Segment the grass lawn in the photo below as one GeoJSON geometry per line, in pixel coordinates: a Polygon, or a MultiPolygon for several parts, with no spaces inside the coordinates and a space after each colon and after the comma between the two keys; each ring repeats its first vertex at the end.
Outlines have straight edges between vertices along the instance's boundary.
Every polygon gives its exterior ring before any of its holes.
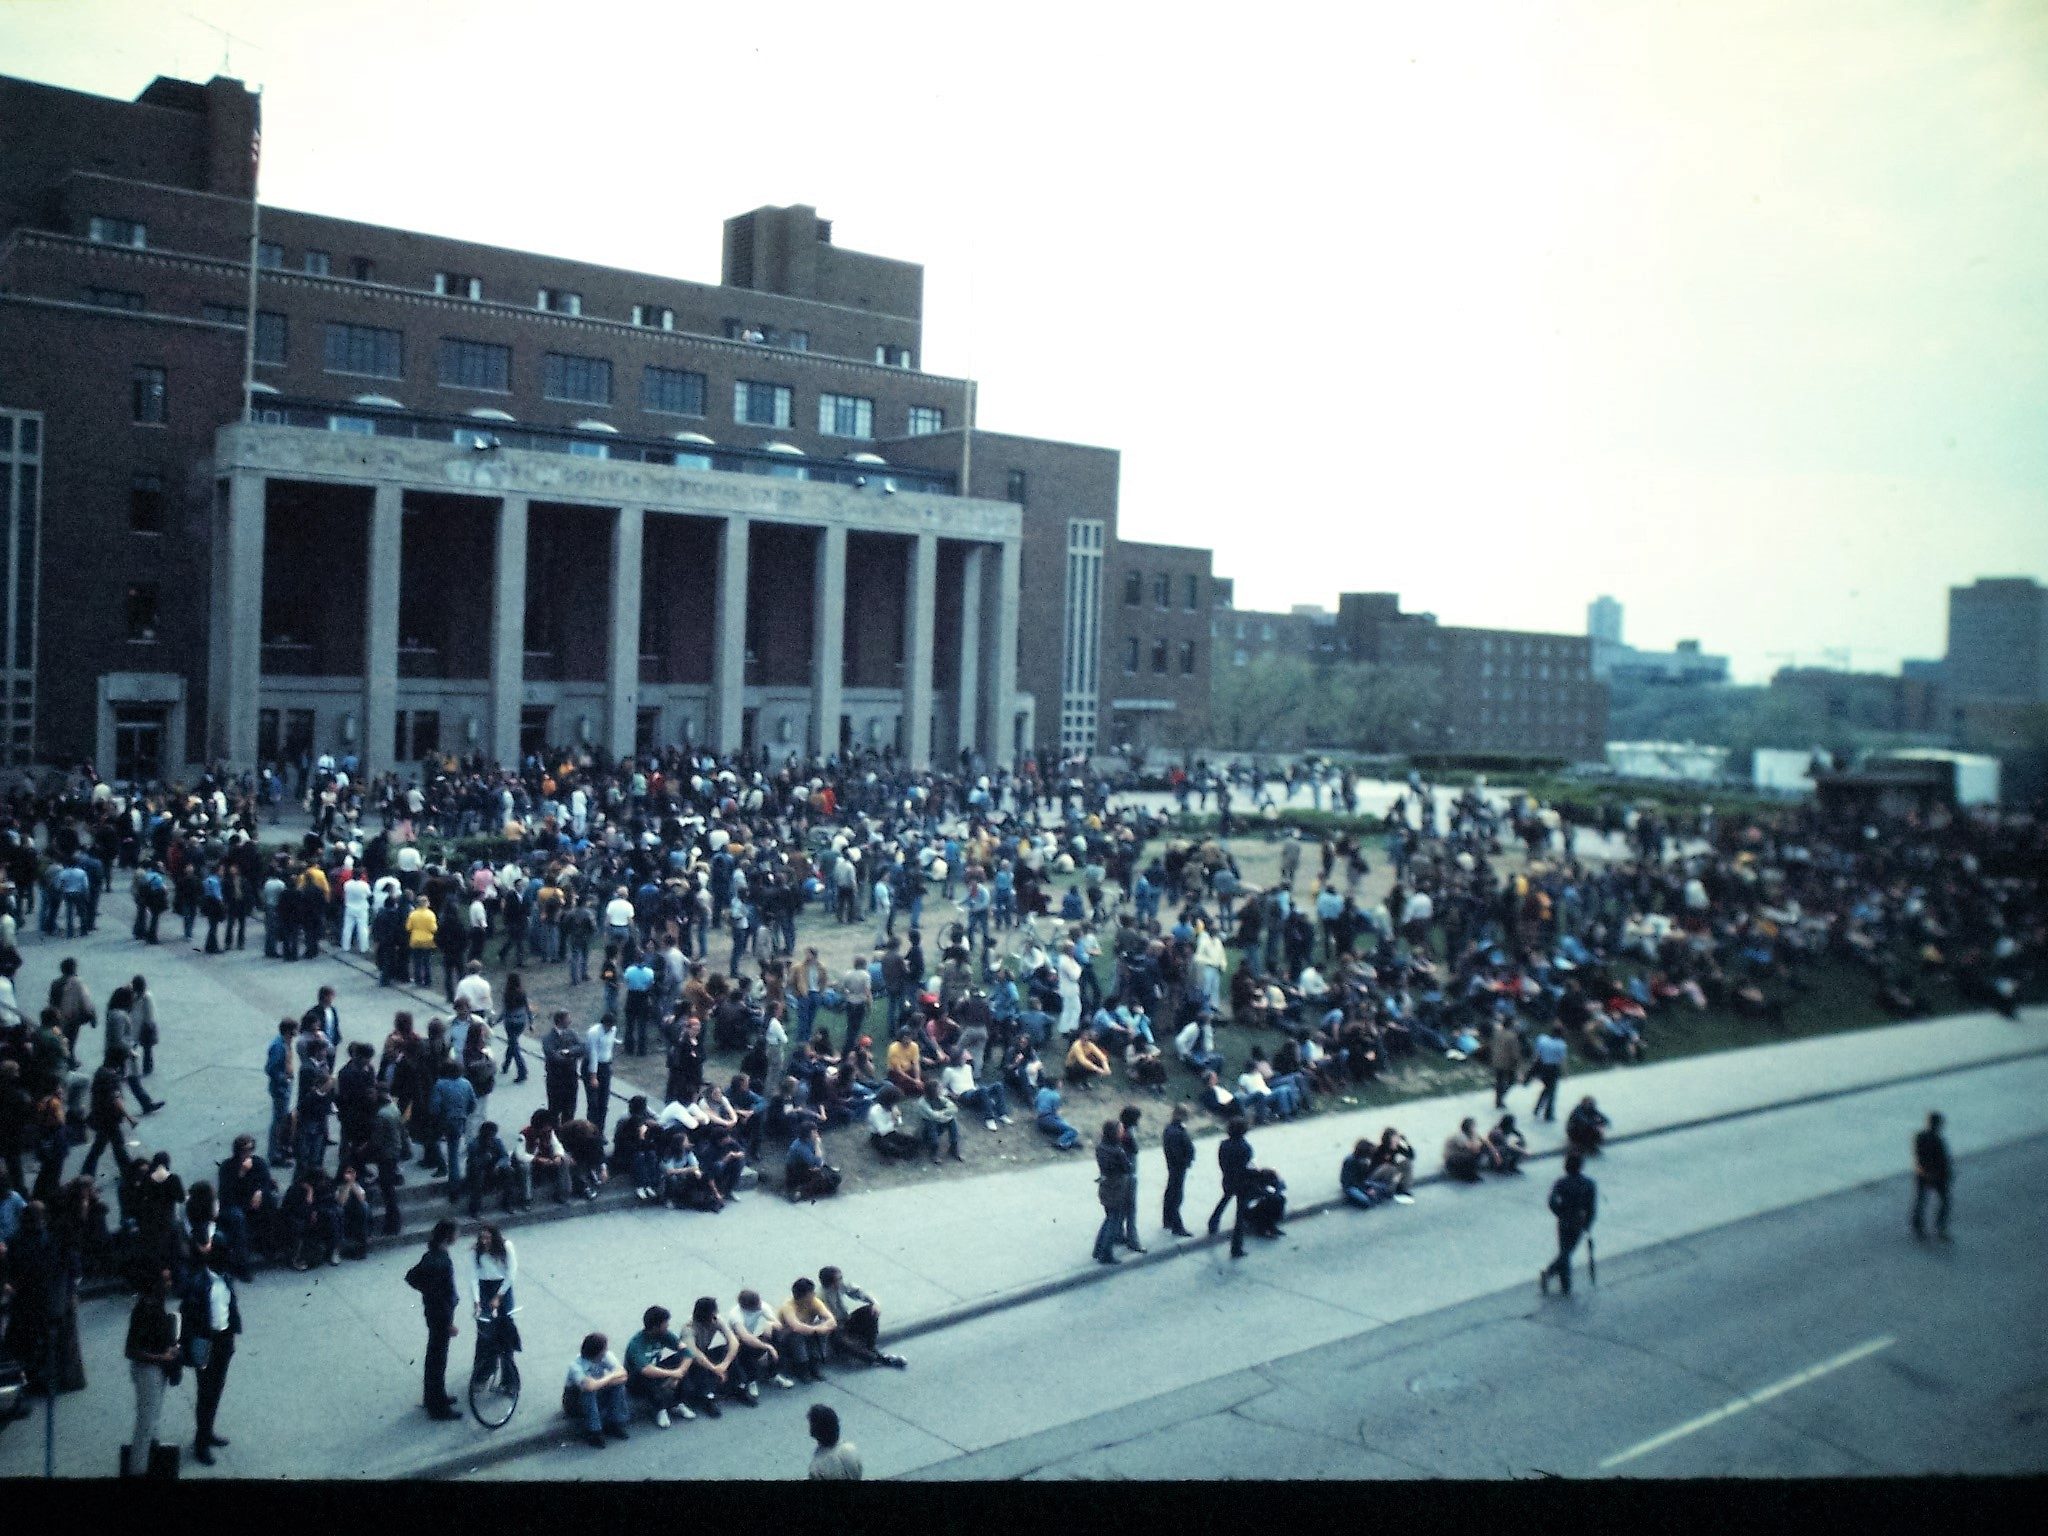
{"type": "MultiPolygon", "coordinates": [[[[962,1163],[888,1162],[870,1151],[864,1130],[847,1126],[827,1133],[827,1158],[843,1169],[847,1192],[1063,1160],[1085,1163],[1100,1122],[1129,1101],[1147,1110],[1139,1131],[1146,1142],[1157,1136],[1175,1099],[1193,1101],[1194,1079],[1173,1065],[1164,1091],[1137,1090],[1126,1083],[1120,1060],[1109,1083],[1092,1093],[1063,1088],[1066,1119],[1083,1133],[1082,1150],[1061,1155],[1033,1126],[1029,1106],[1011,1103],[1014,1125],[989,1132],[977,1118],[962,1116],[962,1163]]],[[[1679,1006],[1651,1016],[1645,1027],[1649,1062],[1878,1026],[1892,1021],[1876,1004],[1873,977],[1839,961],[1823,960],[1803,972],[1804,991],[1768,990],[1786,999],[1785,1019],[1778,1026],[1739,1018],[1730,1011],[1679,1006]]],[[[1491,1070],[1481,1061],[1452,1062],[1427,1051],[1400,1058],[1375,1081],[1318,1100],[1311,1114],[1395,1106],[1408,1100],[1491,1088],[1491,1070]]],[[[566,966],[528,966],[523,971],[539,1032],[555,1008],[568,1008],[580,1025],[596,1017],[602,991],[595,979],[599,956],[593,956],[593,980],[574,990],[566,986],[566,966]]],[[[798,920],[798,948],[815,945],[831,972],[843,971],[855,953],[873,953],[873,922],[842,926],[812,910],[798,920]]],[[[622,1093],[643,1092],[658,1102],[667,1072],[660,1054],[634,1059],[621,1054],[615,1061],[615,1088],[622,1093]]],[[[1234,1078],[1255,1044],[1273,1052],[1285,1036],[1219,1022],[1216,1039],[1234,1078]]],[[[1278,844],[1262,836],[1230,840],[1245,879],[1258,886],[1277,876],[1278,844]]],[[[934,891],[925,904],[927,955],[936,964],[936,935],[962,915],[934,891]]],[[[1969,1009],[1944,977],[1928,975],[1917,983],[1936,1015],[1969,1009]]],[[[739,1054],[706,1048],[705,1076],[723,1085],[738,1069],[739,1054]]],[[[1574,1042],[1566,1086],[1628,1067],[1606,1067],[1587,1060],[1574,1042]]],[[[1392,872],[1377,862],[1361,893],[1368,902],[1383,897],[1392,872]]],[[[779,1185],[782,1148],[764,1148],[766,1179],[779,1185]]],[[[1221,1130],[1213,1116],[1197,1109],[1190,1126],[1197,1135],[1221,1130]]],[[[823,1009],[818,1016],[836,1041],[843,1037],[843,1015],[823,1009]]],[[[714,931],[712,966],[722,968],[730,942],[714,931]]],[[[1105,955],[1096,968],[1106,994],[1113,983],[1114,966],[1105,955]]],[[[1523,863],[1520,850],[1510,849],[1495,866],[1509,872],[1523,863]]],[[[495,942],[487,962],[494,988],[502,995],[503,969],[494,965],[495,942]]],[[[1317,863],[1305,856],[1299,880],[1312,885],[1317,863]]]]}

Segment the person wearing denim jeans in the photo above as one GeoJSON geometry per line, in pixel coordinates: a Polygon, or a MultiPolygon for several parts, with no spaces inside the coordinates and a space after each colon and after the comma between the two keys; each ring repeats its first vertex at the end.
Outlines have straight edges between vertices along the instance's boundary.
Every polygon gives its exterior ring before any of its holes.
{"type": "Polygon", "coordinates": [[[816,1293],[816,1283],[808,1277],[801,1277],[793,1283],[791,1297],[780,1306],[776,1319],[779,1332],[778,1343],[784,1346],[789,1375],[800,1381],[819,1382],[823,1380],[821,1367],[829,1349],[830,1336],[839,1328],[836,1319],[816,1293]]]}
{"type": "Polygon", "coordinates": [[[940,1083],[934,1079],[926,1081],[922,1094],[914,1106],[915,1123],[920,1147],[928,1152],[934,1164],[939,1161],[941,1141],[947,1143],[948,1153],[953,1160],[963,1160],[961,1153],[957,1107],[943,1095],[940,1083]]]}
{"type": "Polygon", "coordinates": [[[445,1151],[450,1204],[457,1200],[463,1187],[462,1156],[467,1120],[477,1103],[475,1090],[454,1061],[444,1061],[430,1096],[435,1138],[445,1151]]]}
{"type": "Polygon", "coordinates": [[[1060,1116],[1063,1100],[1057,1089],[1047,1083],[1039,1088],[1034,1104],[1035,1122],[1041,1132],[1052,1139],[1057,1149],[1062,1151],[1071,1150],[1079,1145],[1080,1133],[1060,1116]]]}
{"type": "Polygon", "coordinates": [[[292,1043],[298,1032],[297,1022],[286,1018],[278,1025],[278,1033],[269,1047],[265,1070],[272,1107],[268,1144],[268,1159],[273,1163],[290,1161],[292,1155],[289,1140],[292,1107],[291,1088],[293,1077],[292,1043]]]}
{"type": "Polygon", "coordinates": [[[578,1357],[569,1365],[564,1388],[564,1411],[579,1423],[587,1442],[598,1449],[605,1445],[606,1437],[623,1440],[629,1438],[630,1407],[627,1390],[627,1373],[617,1359],[608,1352],[608,1339],[603,1333],[592,1333],[583,1338],[578,1357]]]}

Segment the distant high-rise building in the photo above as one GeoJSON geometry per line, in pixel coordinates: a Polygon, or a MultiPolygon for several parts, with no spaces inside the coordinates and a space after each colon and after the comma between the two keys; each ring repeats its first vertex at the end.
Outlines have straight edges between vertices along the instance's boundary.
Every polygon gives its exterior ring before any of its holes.
{"type": "Polygon", "coordinates": [[[1981,578],[1970,586],[1950,588],[1947,653],[1943,682],[1950,699],[1958,705],[1986,703],[2025,704],[2048,702],[2048,589],[2028,577],[1981,578]]]}
{"type": "Polygon", "coordinates": [[[1587,634],[1596,641],[1620,645],[1623,635],[1623,605],[1611,596],[1601,595],[1587,606],[1587,634]]]}

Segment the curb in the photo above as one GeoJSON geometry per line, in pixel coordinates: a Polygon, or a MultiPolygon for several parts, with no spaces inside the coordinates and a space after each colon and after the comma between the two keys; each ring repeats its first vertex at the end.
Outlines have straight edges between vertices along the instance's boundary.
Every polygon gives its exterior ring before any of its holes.
{"type": "MultiPolygon", "coordinates": [[[[1913,1083],[2048,1056],[2048,1046],[2041,1046],[1695,1117],[1608,1138],[1608,1146],[1630,1144],[1770,1113],[1825,1103],[1913,1083]]],[[[891,1344],[953,1328],[991,1314],[1111,1280],[1111,1266],[1093,1265],[931,1313],[891,1329],[891,1344]]],[[[540,1450],[570,1444],[571,1432],[549,1402],[550,1424],[513,1439],[483,1444],[471,1452],[412,1469],[405,1477],[428,1480],[453,1478],[540,1450]]],[[[1225,1235],[1203,1235],[1125,1259],[1113,1268],[1122,1273],[1227,1243],[1225,1235]]],[[[1340,1196],[1293,1208],[1285,1220],[1292,1222],[1352,1207],[1340,1196]]],[[[1561,1147],[1528,1154],[1524,1164],[1561,1160],[1566,1149],[1561,1147]]],[[[1451,1181],[1440,1171],[1414,1178],[1414,1187],[1434,1186],[1451,1181]]]]}

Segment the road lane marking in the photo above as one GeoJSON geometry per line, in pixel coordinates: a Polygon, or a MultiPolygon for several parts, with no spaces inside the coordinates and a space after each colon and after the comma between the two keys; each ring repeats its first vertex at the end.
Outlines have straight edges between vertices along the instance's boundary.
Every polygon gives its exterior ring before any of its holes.
{"type": "Polygon", "coordinates": [[[1645,1455],[1886,1349],[1897,1341],[1888,1335],[1873,1339],[1784,1379],[1731,1401],[1716,1409],[1608,1457],[1599,1463],[1599,1470],[1607,1471],[1645,1455]]]}

